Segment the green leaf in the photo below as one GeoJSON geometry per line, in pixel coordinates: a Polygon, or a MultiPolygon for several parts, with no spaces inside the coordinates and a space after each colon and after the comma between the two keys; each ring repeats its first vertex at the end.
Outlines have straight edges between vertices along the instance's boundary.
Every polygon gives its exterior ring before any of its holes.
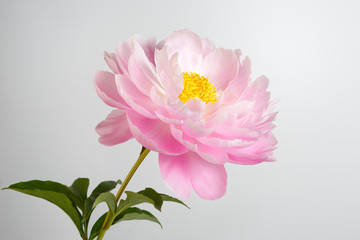
{"type": "Polygon", "coordinates": [[[148,220],[159,224],[161,227],[162,229],[162,226],[160,222],[154,215],[149,212],[145,210],[140,209],[135,207],[131,208],[129,208],[124,211],[115,218],[112,224],[114,224],[113,225],[122,221],[135,220],[148,220]]]}
{"type": "Polygon", "coordinates": [[[113,194],[110,192],[103,192],[105,193],[101,193],[96,199],[93,205],[93,209],[99,204],[103,202],[106,202],[108,206],[110,211],[113,213],[115,212],[116,208],[116,202],[114,194],[113,194]]]}
{"type": "Polygon", "coordinates": [[[135,205],[137,205],[143,203],[149,203],[155,206],[155,205],[154,201],[150,198],[140,193],[130,192],[132,191],[126,191],[127,197],[125,200],[120,200],[119,206],[118,207],[116,211],[116,215],[120,214],[120,213],[129,208],[135,205]]]}
{"type": "Polygon", "coordinates": [[[26,182],[21,182],[14,184],[10,185],[9,187],[4,189],[9,189],[24,193],[30,195],[44,199],[54,204],[63,210],[72,220],[76,226],[83,238],[84,234],[81,222],[81,216],[74,202],[75,197],[68,187],[62,184],[56,182],[48,181],[33,180],[26,182]]]}
{"type": "Polygon", "coordinates": [[[143,195],[148,197],[153,200],[154,204],[154,207],[160,211],[161,211],[162,203],[163,205],[163,200],[160,194],[155,191],[154,189],[150,188],[145,188],[147,189],[137,192],[143,195]]]}
{"type": "Polygon", "coordinates": [[[79,201],[75,204],[83,211],[84,211],[84,207],[85,201],[87,197],[87,193],[89,185],[89,179],[87,178],[77,178],[70,187],[70,189],[72,192],[76,197],[79,201]]]}
{"type": "Polygon", "coordinates": [[[160,194],[161,197],[163,201],[169,201],[178,203],[183,205],[189,209],[190,209],[187,205],[180,200],[176,198],[163,194],[160,194]]]}
{"type": "Polygon", "coordinates": [[[117,182],[113,181],[103,181],[95,188],[89,197],[85,200],[84,213],[86,219],[89,218],[93,209],[93,206],[94,202],[96,199],[101,193],[108,192],[115,188],[117,184],[117,182]]]}
{"type": "Polygon", "coordinates": [[[91,230],[89,240],[93,240],[96,236],[98,236],[99,233],[105,220],[107,213],[106,213],[102,215],[94,224],[91,230]]]}

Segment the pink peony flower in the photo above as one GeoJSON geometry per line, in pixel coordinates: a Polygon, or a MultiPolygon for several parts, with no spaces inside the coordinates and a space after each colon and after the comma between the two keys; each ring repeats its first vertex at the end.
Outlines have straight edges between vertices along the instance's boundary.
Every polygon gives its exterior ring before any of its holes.
{"type": "Polygon", "coordinates": [[[207,39],[201,38],[189,30],[182,30],[174,33],[166,39],[158,43],[154,38],[145,39],[139,36],[135,36],[121,43],[113,54],[105,53],[105,59],[112,72],[98,71],[95,76],[95,84],[98,95],[107,104],[115,108],[95,129],[100,136],[99,141],[105,145],[115,145],[134,138],[145,147],[159,153],[159,163],[162,177],[169,188],[182,198],[189,198],[191,187],[202,199],[218,199],[226,193],[227,175],[224,163],[247,164],[255,164],[267,161],[274,161],[272,154],[277,142],[270,130],[274,129],[273,121],[277,113],[273,109],[273,102],[269,102],[270,94],[267,90],[268,80],[264,75],[251,82],[250,73],[250,61],[248,57],[242,59],[240,50],[217,48],[207,39]]]}

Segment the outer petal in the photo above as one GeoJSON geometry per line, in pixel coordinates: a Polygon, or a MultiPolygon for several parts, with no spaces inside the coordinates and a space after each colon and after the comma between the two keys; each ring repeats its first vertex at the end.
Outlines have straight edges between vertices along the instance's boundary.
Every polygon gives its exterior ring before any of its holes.
{"type": "Polygon", "coordinates": [[[189,168],[188,160],[186,159],[186,155],[181,155],[173,156],[159,153],[159,161],[160,171],[163,179],[166,185],[177,195],[183,198],[189,198],[191,189],[191,182],[189,168]]]}
{"type": "Polygon", "coordinates": [[[150,119],[143,116],[139,114],[134,111],[129,110],[127,113],[130,129],[134,136],[141,144],[149,149],[163,153],[174,155],[182,154],[188,151],[188,148],[183,145],[173,137],[170,131],[169,125],[157,119],[150,119]]]}
{"type": "Polygon", "coordinates": [[[117,110],[114,110],[107,116],[106,120],[103,121],[98,124],[96,128],[97,133],[100,135],[99,142],[105,145],[109,146],[122,143],[132,138],[133,138],[128,125],[126,116],[126,112],[122,110],[116,109],[117,110]]]}
{"type": "Polygon", "coordinates": [[[190,151],[182,155],[172,156],[163,154],[159,154],[159,163],[162,176],[167,186],[171,189],[178,195],[183,198],[189,198],[191,185],[196,193],[203,199],[212,200],[222,197],[226,193],[227,176],[226,171],[223,165],[213,164],[203,160],[202,158],[195,153],[190,151]]]}
{"type": "Polygon", "coordinates": [[[96,91],[99,96],[104,102],[110,106],[117,108],[124,109],[128,109],[129,107],[127,103],[122,98],[117,90],[114,74],[104,71],[97,71],[95,75],[95,85],[96,91]]]}
{"type": "Polygon", "coordinates": [[[187,158],[189,162],[189,165],[191,181],[194,190],[202,199],[212,200],[217,199],[221,197],[225,194],[226,190],[227,180],[227,174],[224,165],[213,164],[207,161],[204,161],[201,157],[196,154],[192,152],[187,152],[187,158]]]}

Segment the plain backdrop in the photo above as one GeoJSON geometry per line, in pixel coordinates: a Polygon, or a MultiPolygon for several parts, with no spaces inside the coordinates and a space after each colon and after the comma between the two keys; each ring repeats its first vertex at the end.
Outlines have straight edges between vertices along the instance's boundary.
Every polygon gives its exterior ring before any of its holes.
{"type": "MultiPolygon", "coordinates": [[[[360,239],[360,169],[359,136],[360,100],[359,96],[360,42],[360,1],[270,1],[266,0],[210,1],[183,0],[179,1],[125,1],[121,0],[95,1],[2,1],[0,5],[0,184],[1,188],[16,182],[37,179],[58,181],[68,185],[78,177],[90,177],[92,190],[100,181],[124,179],[139,153],[141,146],[135,140],[113,147],[105,147],[98,143],[95,127],[111,110],[95,93],[93,82],[94,73],[98,70],[109,70],[103,59],[103,51],[114,52],[119,43],[133,35],[156,36],[158,40],[164,39],[174,31],[186,28],[212,40],[216,46],[234,49],[239,48],[251,58],[253,79],[263,74],[270,79],[270,89],[273,99],[280,99],[275,134],[279,142],[275,155],[278,161],[254,166],[226,165],[228,176],[227,195],[216,201],[202,200],[194,193],[185,201],[192,210],[170,203],[165,204],[161,213],[147,206],[162,222],[163,229],[154,223],[143,221],[121,223],[107,232],[105,239],[164,239],[180,240],[184,239],[305,240],[351,240],[360,239]]],[[[9,190],[0,191],[0,239],[15,240],[61,240],[80,239],[76,229],[66,214],[48,202],[9,190]]],[[[127,189],[135,191],[150,187],[167,194],[173,194],[166,187],[161,178],[157,160],[159,154],[152,152],[135,175],[127,189]]],[[[94,215],[99,215],[107,209],[101,205],[94,215]]]]}

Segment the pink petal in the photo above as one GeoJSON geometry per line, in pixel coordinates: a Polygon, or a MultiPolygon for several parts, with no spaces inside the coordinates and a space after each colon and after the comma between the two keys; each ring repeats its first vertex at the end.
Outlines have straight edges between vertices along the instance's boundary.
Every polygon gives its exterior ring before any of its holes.
{"type": "Polygon", "coordinates": [[[228,89],[226,90],[230,91],[234,93],[238,96],[240,96],[248,86],[250,81],[251,67],[251,63],[249,58],[247,56],[239,67],[238,75],[236,77],[230,84],[228,89]]]}
{"type": "Polygon", "coordinates": [[[197,99],[187,101],[185,104],[185,105],[189,110],[194,112],[198,112],[200,116],[203,116],[205,112],[206,106],[207,104],[200,99],[197,98],[197,99]]]}
{"type": "Polygon", "coordinates": [[[231,140],[234,139],[242,139],[248,141],[255,141],[261,134],[261,132],[257,130],[248,128],[240,128],[232,126],[220,125],[221,126],[217,126],[215,130],[213,131],[224,138],[231,140]]]}
{"type": "Polygon", "coordinates": [[[164,123],[160,120],[147,118],[139,114],[134,111],[127,111],[127,115],[131,131],[136,139],[144,146],[151,150],[157,151],[168,154],[173,155],[183,154],[188,151],[188,148],[183,145],[172,136],[170,129],[168,124],[164,123]]]}
{"type": "Polygon", "coordinates": [[[133,44],[133,54],[129,57],[128,68],[131,80],[141,92],[147,95],[149,95],[152,87],[155,86],[161,91],[165,91],[161,85],[158,80],[156,75],[156,71],[153,64],[149,61],[144,51],[138,42],[134,41],[133,44]]]}
{"type": "Polygon", "coordinates": [[[98,124],[96,128],[97,133],[100,135],[99,142],[105,145],[109,146],[122,143],[132,138],[133,137],[131,133],[128,125],[125,111],[117,109],[115,110],[114,110],[107,116],[106,120],[103,121],[98,124]]]}
{"type": "Polygon", "coordinates": [[[191,184],[196,193],[203,199],[212,200],[222,197],[226,193],[227,175],[223,164],[213,164],[203,160],[200,156],[193,152],[189,152],[182,155],[174,156],[159,154],[159,163],[162,176],[167,186],[176,194],[183,198],[188,198],[190,195],[191,184]]]}
{"type": "Polygon", "coordinates": [[[223,164],[213,164],[203,160],[202,158],[195,153],[191,152],[188,152],[186,158],[188,160],[191,180],[192,186],[194,190],[200,197],[204,199],[211,200],[217,199],[221,197],[225,194],[226,190],[227,180],[227,174],[223,164]]]}
{"type": "Polygon", "coordinates": [[[118,65],[116,57],[117,56],[113,53],[109,53],[105,52],[104,54],[104,58],[110,69],[116,74],[121,74],[122,72],[119,66],[118,65]]]}
{"type": "Polygon", "coordinates": [[[258,141],[253,144],[249,146],[244,148],[234,149],[229,150],[229,162],[239,164],[246,164],[248,165],[260,163],[266,161],[274,161],[274,158],[272,156],[272,152],[275,148],[277,142],[273,134],[269,132],[261,136],[258,141]]]}
{"type": "Polygon", "coordinates": [[[228,156],[226,150],[227,149],[216,148],[208,146],[199,142],[197,142],[197,148],[198,146],[197,154],[203,158],[205,160],[211,163],[220,164],[224,164],[229,161],[228,156]]]}
{"type": "Polygon", "coordinates": [[[237,57],[232,50],[227,50],[220,48],[215,50],[205,57],[203,61],[200,73],[204,76],[209,77],[209,82],[213,83],[217,91],[224,90],[228,87],[229,83],[237,76],[238,72],[239,65],[239,61],[237,57]]]}
{"type": "Polygon", "coordinates": [[[191,189],[191,184],[190,173],[187,159],[186,158],[186,154],[174,156],[159,153],[159,161],[160,171],[163,179],[166,185],[177,195],[185,199],[189,198],[191,189]]]}
{"type": "Polygon", "coordinates": [[[188,135],[195,138],[208,136],[213,130],[212,128],[204,128],[203,124],[200,124],[202,123],[198,121],[194,121],[190,119],[186,119],[184,122],[184,125],[182,126],[182,130],[188,135]]]}
{"type": "Polygon", "coordinates": [[[198,144],[194,143],[194,140],[185,135],[182,130],[178,128],[173,125],[170,125],[171,134],[173,135],[175,139],[176,139],[180,142],[190,150],[196,152],[197,150],[197,145],[198,144]]]}
{"type": "Polygon", "coordinates": [[[260,93],[256,98],[255,103],[253,110],[253,112],[262,113],[263,113],[268,106],[269,105],[270,97],[270,92],[266,92],[268,91],[260,93]]]}
{"type": "Polygon", "coordinates": [[[202,42],[199,36],[192,32],[188,30],[184,30],[175,32],[168,38],[164,44],[164,47],[167,47],[168,54],[171,56],[176,53],[178,53],[178,61],[182,72],[189,72],[187,71],[197,72],[200,64],[202,60],[202,42]]]}
{"type": "Polygon", "coordinates": [[[264,76],[261,76],[255,80],[243,93],[240,97],[240,100],[253,100],[260,94],[261,94],[266,91],[267,88],[269,84],[269,82],[268,78],[264,76]]]}
{"type": "Polygon", "coordinates": [[[180,120],[172,118],[165,109],[159,108],[159,110],[157,111],[155,111],[156,116],[162,121],[171,125],[183,125],[183,120],[180,120]]]}
{"type": "Polygon", "coordinates": [[[132,83],[130,79],[124,75],[116,75],[115,80],[117,87],[118,90],[121,96],[130,107],[139,113],[149,118],[157,119],[155,118],[157,118],[155,114],[154,115],[154,110],[158,107],[153,103],[149,97],[138,90],[136,86],[132,83]]]}
{"type": "Polygon", "coordinates": [[[128,73],[128,59],[130,58],[132,50],[131,49],[131,43],[133,38],[131,38],[127,40],[120,43],[116,50],[116,55],[118,62],[119,67],[123,73],[128,73]]]}
{"type": "Polygon", "coordinates": [[[128,109],[129,107],[128,105],[120,95],[117,89],[115,82],[115,77],[113,73],[102,71],[97,71],[95,75],[95,85],[96,91],[99,97],[107,104],[112,107],[123,109],[128,109]]]}
{"type": "Polygon", "coordinates": [[[200,143],[201,141],[201,143],[214,148],[241,148],[247,146],[248,146],[253,143],[242,139],[236,138],[238,139],[230,139],[222,138],[217,136],[209,135],[211,136],[198,138],[197,139],[200,143]]]}
{"type": "Polygon", "coordinates": [[[142,49],[143,49],[146,56],[150,63],[152,63],[155,67],[155,60],[154,58],[156,46],[156,38],[154,37],[150,37],[147,39],[140,37],[141,38],[137,38],[137,41],[140,45],[142,49]]]}
{"type": "Polygon", "coordinates": [[[236,155],[228,153],[229,161],[231,163],[245,165],[253,165],[261,163],[267,160],[265,159],[267,158],[261,157],[255,158],[250,156],[244,155],[236,155]]]}
{"type": "Polygon", "coordinates": [[[184,120],[189,119],[195,121],[201,120],[202,118],[202,114],[197,111],[192,111],[187,108],[185,104],[183,104],[179,98],[176,102],[172,103],[167,103],[165,106],[165,107],[168,112],[172,117],[180,120],[184,120]]]}
{"type": "Polygon", "coordinates": [[[153,64],[155,64],[154,61],[154,54],[155,50],[156,40],[155,38],[144,39],[142,36],[136,35],[132,37],[125,41],[120,43],[116,50],[116,55],[119,67],[124,73],[128,73],[128,62],[130,57],[133,52],[133,45],[135,42],[139,43],[141,47],[144,51],[149,61],[153,64]]]}
{"type": "Polygon", "coordinates": [[[166,95],[169,100],[174,101],[178,100],[180,95],[183,88],[183,75],[179,68],[177,58],[177,54],[175,54],[170,57],[168,55],[167,49],[163,48],[162,50],[156,52],[155,59],[160,81],[165,89],[166,95]]]}
{"type": "Polygon", "coordinates": [[[207,56],[208,54],[212,52],[215,48],[214,44],[208,39],[206,38],[201,38],[202,46],[202,53],[203,57],[207,56]]]}

